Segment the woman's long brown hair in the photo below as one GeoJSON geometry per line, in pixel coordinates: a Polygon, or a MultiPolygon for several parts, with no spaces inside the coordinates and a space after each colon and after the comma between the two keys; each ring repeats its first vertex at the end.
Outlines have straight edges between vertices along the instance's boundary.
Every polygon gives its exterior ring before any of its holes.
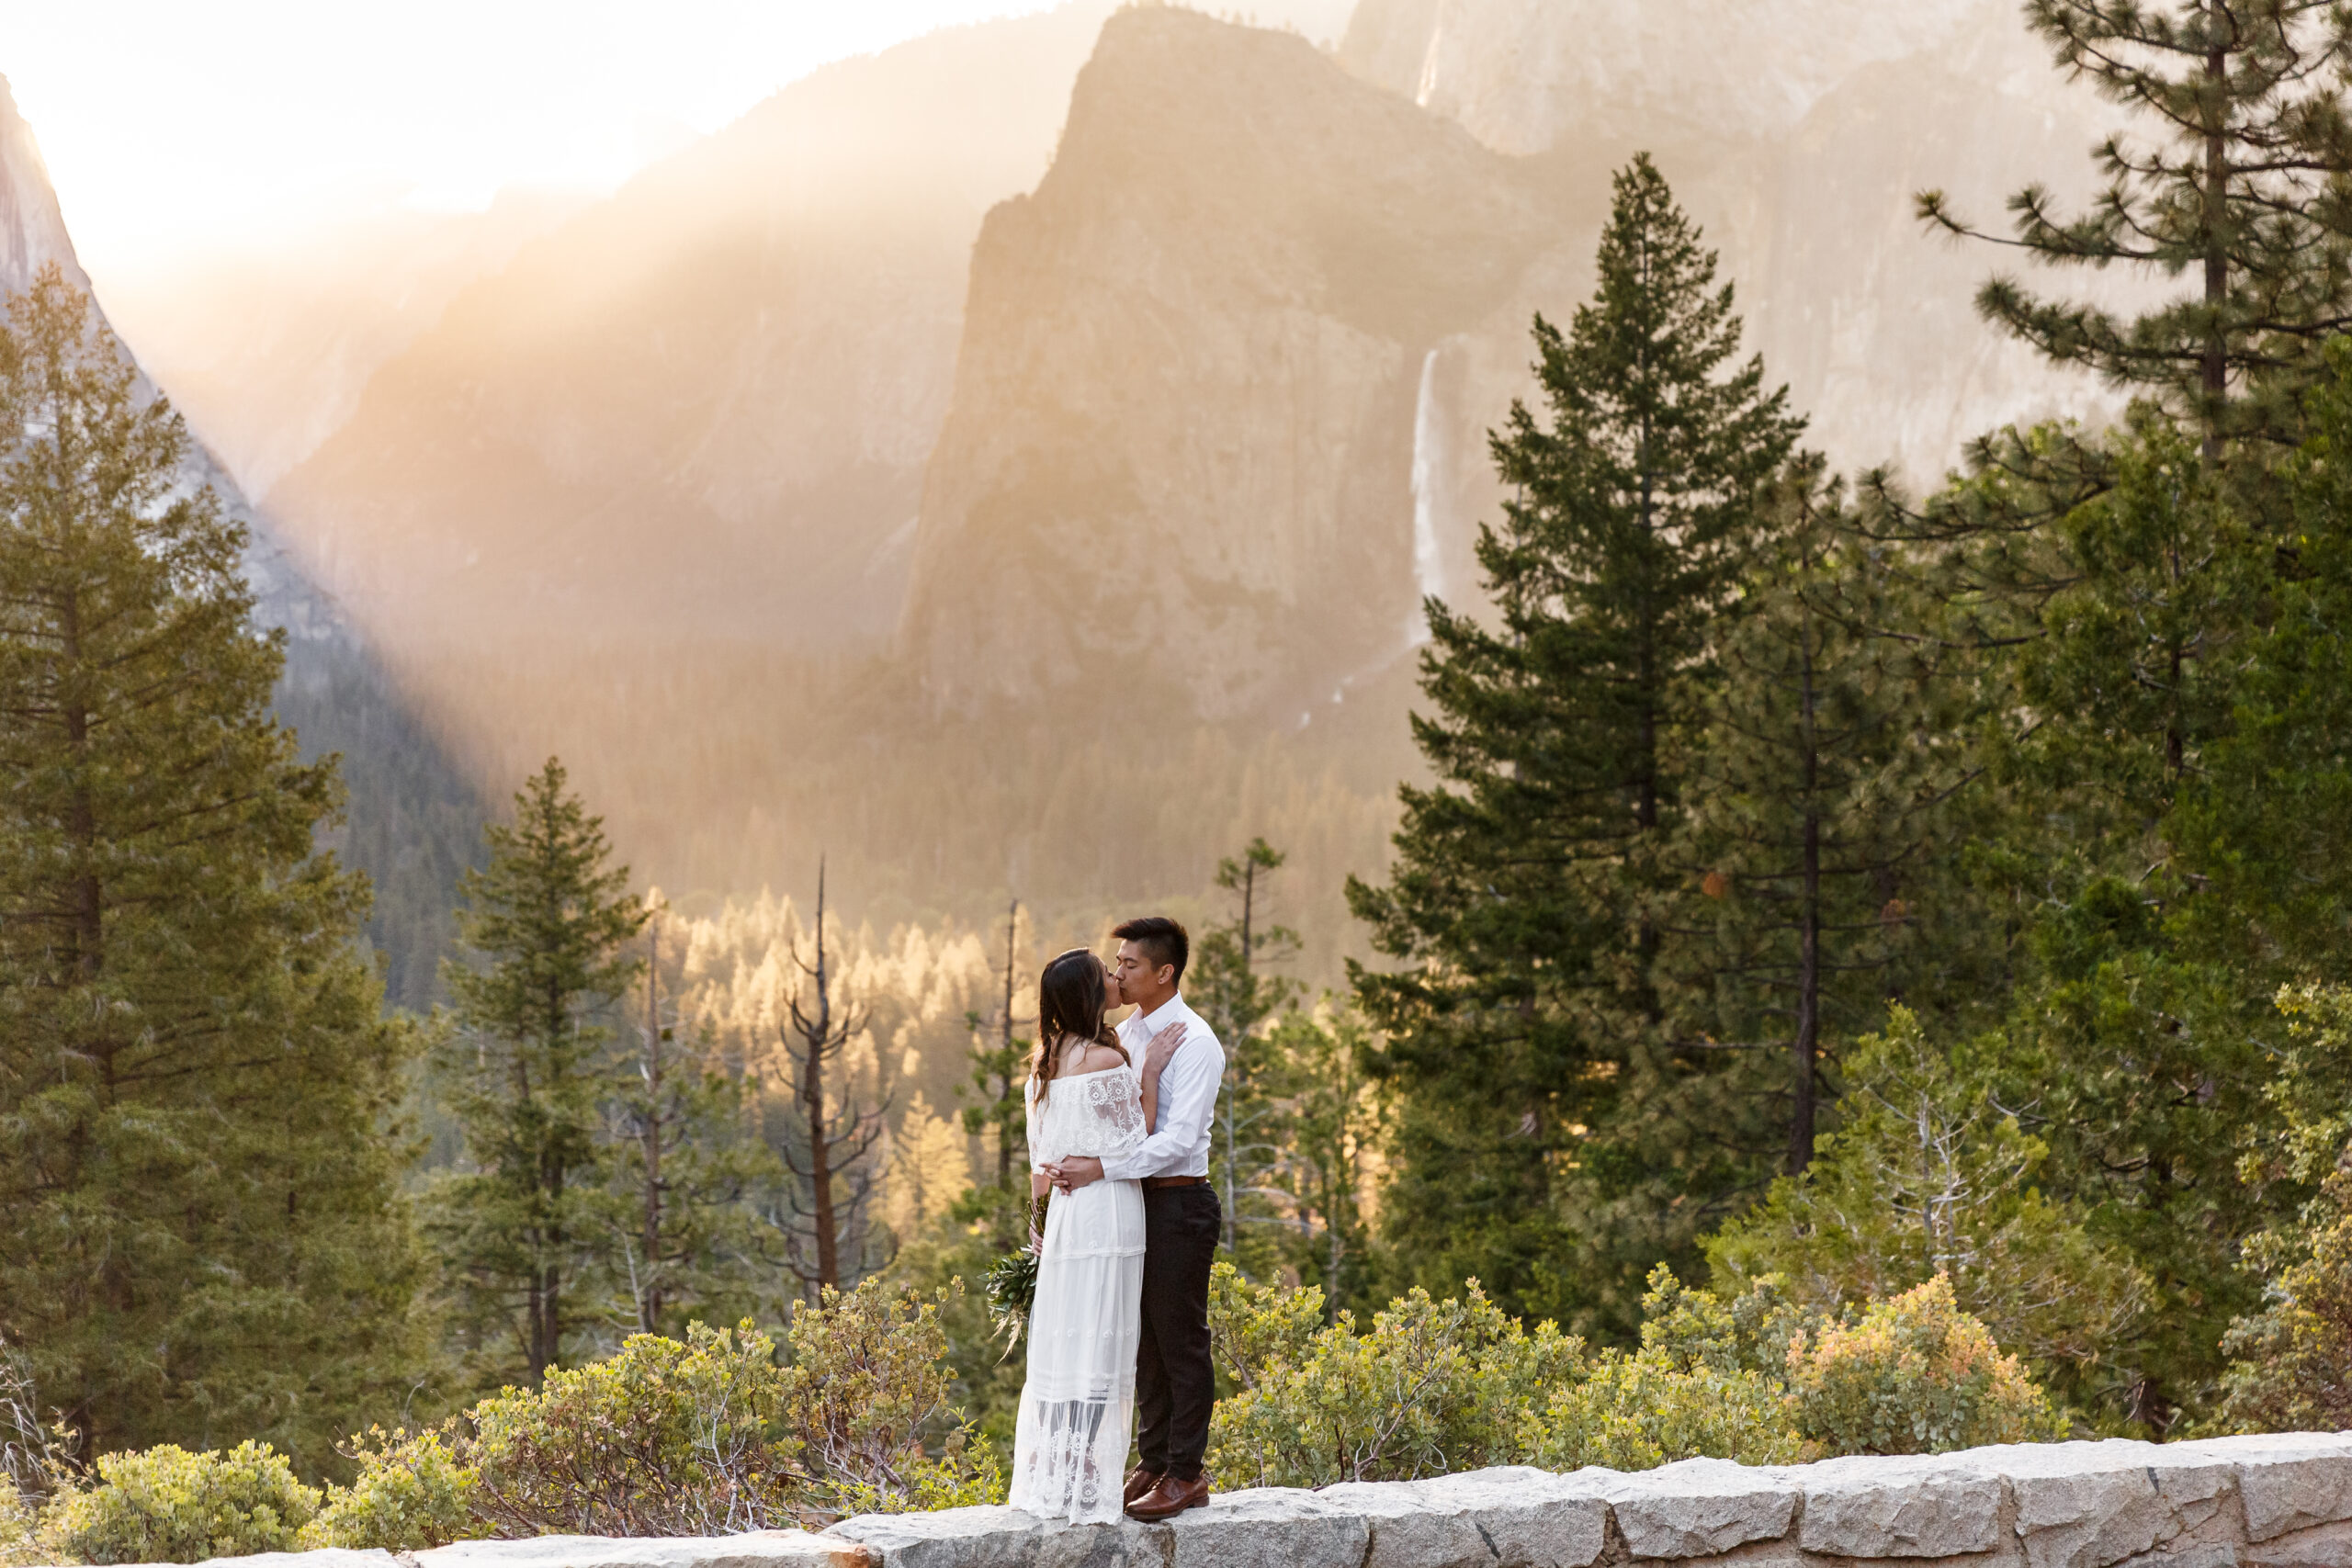
{"type": "Polygon", "coordinates": [[[1035,1102],[1042,1107],[1046,1103],[1051,1082],[1057,1077],[1069,1042],[1080,1040],[1103,1044],[1118,1051],[1123,1060],[1132,1060],[1105,1020],[1104,973],[1102,962],[1090,949],[1077,947],[1056,957],[1044,968],[1039,984],[1037,1045],[1032,1060],[1030,1077],[1035,1087],[1035,1102]]]}

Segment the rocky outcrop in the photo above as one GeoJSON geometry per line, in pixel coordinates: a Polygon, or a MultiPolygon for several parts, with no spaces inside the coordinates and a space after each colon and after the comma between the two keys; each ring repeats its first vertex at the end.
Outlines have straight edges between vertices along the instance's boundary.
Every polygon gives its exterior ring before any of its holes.
{"type": "MultiPolygon", "coordinates": [[[[1738,285],[1752,346],[1813,423],[1808,439],[1848,471],[1889,463],[1920,484],[1937,479],[1974,435],[2017,420],[2111,417],[2121,400],[2084,375],[2056,371],[1977,319],[1972,299],[1988,273],[2017,270],[2014,258],[1923,231],[1913,207],[1918,190],[1943,188],[1975,220],[1999,228],[2010,192],[2037,182],[2065,197],[2087,194],[2095,171],[2091,150],[2121,119],[2086,85],[2064,81],[2011,0],[1766,0],[1733,6],[1683,0],[1362,0],[1340,56],[1348,68],[1461,124],[1498,151],[1557,157],[1651,148],[1738,285]]],[[[2115,300],[2146,288],[2117,273],[2054,280],[2115,300]]]]}
{"type": "Polygon", "coordinates": [[[1642,1472],[1498,1468],[1419,1481],[1231,1492],[1164,1525],[1066,1526],[1001,1506],[858,1517],[815,1536],[782,1529],[707,1538],[627,1540],[575,1536],[461,1543],[421,1552],[320,1551],[215,1560],[215,1568],[1621,1568],[1622,1564],[1787,1568],[2339,1568],[2352,1564],[2352,1434],[2279,1434],[2159,1445],[2122,1440],[1997,1447],[1933,1456],[1849,1459],[1765,1469],[1700,1458],[1642,1472]]]}
{"type": "Polygon", "coordinates": [[[1520,362],[1533,302],[1565,298],[1586,260],[1607,185],[1492,152],[1460,129],[1349,75],[1302,39],[1172,8],[1135,8],[1113,17],[1074,92],[1059,154],[1037,190],[992,212],[977,245],[953,406],[928,473],[900,646],[940,704],[967,710],[997,698],[1023,702],[1114,669],[1187,716],[1290,719],[1398,659],[1411,644],[1420,593],[1467,564],[1464,530],[1416,539],[1416,433],[1440,384],[1487,369],[1476,344],[1520,362]]]}
{"type": "Polygon", "coordinates": [[[1166,8],[1115,17],[1078,84],[1057,163],[1035,193],[993,213],[976,250],[954,405],[929,468],[900,647],[942,707],[1019,705],[1113,668],[1158,711],[1300,726],[1409,650],[1421,594],[1476,598],[1475,530],[1499,512],[1487,436],[1530,386],[1528,321],[1538,310],[1564,322],[1587,295],[1612,168],[1648,146],[1719,254],[1768,373],[1814,421],[1807,439],[1849,472],[1883,465],[1930,483],[1977,434],[2015,420],[2109,417],[2120,400],[2085,377],[2053,370],[1977,320],[1972,302],[1988,255],[1921,231],[1913,197],[1933,185],[1988,219],[2015,185],[2082,175],[2107,114],[2087,91],[2064,87],[2007,0],[1885,7],[1848,0],[1781,0],[1754,7],[1507,0],[1363,0],[1337,63],[1294,40],[1166,8]]]}
{"type": "MultiPolygon", "coordinates": [[[[1702,140],[1717,143],[1787,132],[1821,99],[1862,67],[1942,48],[1986,0],[1746,0],[1738,6],[1694,0],[1360,0],[1341,46],[1349,68],[1464,126],[1497,150],[1532,154],[1574,142],[1672,144],[1702,140]]],[[[2014,26],[2017,6],[2001,0],[2014,26]]]]}

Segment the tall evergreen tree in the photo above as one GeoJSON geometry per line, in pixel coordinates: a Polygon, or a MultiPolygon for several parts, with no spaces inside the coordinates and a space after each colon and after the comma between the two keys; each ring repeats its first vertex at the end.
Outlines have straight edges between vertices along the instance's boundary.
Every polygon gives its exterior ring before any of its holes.
{"type": "Polygon", "coordinates": [[[1954,995],[1981,995],[1992,952],[1957,866],[1964,833],[1959,798],[1978,765],[1962,742],[1966,684],[1947,672],[1909,551],[1862,534],[1818,456],[1804,455],[1771,486],[1770,536],[1716,637],[1720,673],[1690,757],[1683,866],[1668,920],[1684,935],[1667,967],[1686,992],[1681,1006],[1722,1050],[1786,1054],[1786,1173],[1795,1176],[1810,1163],[1825,1104],[1825,1055],[1882,1026],[1890,998],[1924,1010],[1954,995]]]}
{"type": "Polygon", "coordinates": [[[1249,1273],[1272,1259],[1271,1248],[1240,1247],[1245,1228],[1276,1221],[1281,1194],[1270,1182],[1283,1153],[1278,1134],[1279,1062],[1263,1028],[1298,992],[1296,981],[1265,970],[1295,955],[1299,944],[1295,933],[1266,917],[1266,880],[1283,865],[1285,856],[1258,837],[1239,855],[1220,860],[1216,886],[1238,897],[1232,919],[1202,932],[1188,972],[1191,1000],[1217,1033],[1227,1057],[1211,1132],[1211,1179],[1218,1189],[1224,1218],[1224,1247],[1249,1273]]]}
{"type": "Polygon", "coordinates": [[[0,341],[0,1337],[25,1354],[43,1403],[63,1408],[86,1453],[173,1440],[194,1446],[265,1436],[314,1466],[376,1394],[406,1386],[418,1348],[409,1325],[418,1262],[396,1182],[404,1154],[387,1134],[412,1036],[380,1021],[380,987],[355,948],[368,888],[313,844],[340,805],[334,759],[306,765],[267,711],[283,638],[256,631],[240,563],[247,539],[208,492],[175,493],[187,433],[165,403],[141,407],[132,369],[82,295],[52,266],[9,306],[0,341]]]}
{"type": "MultiPolygon", "coordinates": [[[[1018,1186],[1026,1202],[1026,1073],[1032,1042],[1018,1032],[1016,1009],[1018,939],[1021,928],[1020,903],[1016,898],[1009,904],[1002,976],[1002,998],[991,1020],[975,1010],[967,1014],[967,1023],[975,1040],[967,1056],[971,1069],[968,1086],[959,1086],[958,1093],[973,1092],[977,1102],[962,1109],[961,1122],[967,1137],[989,1136],[993,1185],[1008,1193],[1018,1186]]],[[[1018,1238],[1008,1234],[1001,1244],[1006,1251],[1017,1245],[1018,1238]]]]}
{"type": "MultiPolygon", "coordinates": [[[[2295,400],[2317,370],[2322,343],[2352,323],[2352,130],[2340,84],[2352,63],[2352,17],[2331,0],[2028,0],[2028,21],[2053,48],[2061,67],[2135,112],[2155,134],[2146,144],[2115,135],[2096,150],[2107,185],[2082,215],[2062,217],[2046,187],[2031,185],[2012,197],[2012,244],[2048,264],[2105,267],[2120,263],[2163,276],[2193,278],[2190,291],[2128,319],[2098,305],[2041,298],[2007,276],[1988,281],[1978,299],[1981,311],[2057,362],[2089,367],[2115,384],[2151,393],[2199,426],[2209,462],[2234,436],[2290,445],[2298,438],[2295,400]]],[[[1978,234],[1933,190],[1918,198],[1923,218],[1959,233],[1978,234]]]]}
{"type": "Polygon", "coordinates": [[[1739,366],[1733,292],[1645,154],[1619,174],[1599,256],[1600,288],[1564,335],[1539,317],[1534,333],[1547,420],[1517,404],[1492,450],[1512,495],[1500,528],[1482,529],[1478,552],[1499,628],[1431,600],[1422,686],[1436,713],[1413,721],[1438,786],[1404,789],[1396,865],[1385,887],[1351,882],[1351,903],[1399,972],[1354,972],[1359,1001],[1388,1040],[1373,1063],[1398,1093],[1396,1162],[1383,1224],[1404,1274],[1449,1290],[1474,1272],[1511,1308],[1557,1314],[1588,1330],[1631,1334],[1646,1270],[1661,1258],[1690,1259],[1694,1235],[1724,1195],[1758,1182],[1758,1134],[1742,1095],[1724,1095],[1724,1059],[1678,1035],[1660,989],[1657,897],[1675,873],[1664,852],[1680,824],[1684,745],[1715,679],[1706,639],[1758,545],[1758,491],[1789,456],[1801,427],[1754,358],[1739,366]]]}
{"type": "MultiPolygon", "coordinates": [[[[774,1187],[780,1163],[757,1135],[746,1079],[714,1069],[708,1032],[697,1036],[664,1001],[663,906],[649,897],[647,911],[648,958],[642,973],[644,1015],[632,1030],[634,1047],[620,1059],[617,1091],[606,1112],[605,1221],[615,1258],[606,1272],[617,1300],[608,1317],[621,1327],[683,1337],[691,1320],[731,1325],[777,1296],[758,1262],[755,1206],[758,1194],[774,1187]]],[[[667,948],[676,961],[681,937],[667,948]]]]}
{"type": "Polygon", "coordinates": [[[602,825],[568,789],[565,769],[552,757],[515,796],[513,823],[488,826],[489,864],[463,878],[459,934],[479,963],[448,963],[443,983],[454,1000],[454,1024],[433,1048],[433,1070],[463,1135],[465,1167],[440,1179],[427,1197],[427,1229],[441,1257],[455,1318],[479,1381],[538,1381],[578,1351],[601,1322],[599,1292],[612,1283],[604,1272],[614,1251],[603,1190],[610,1155],[602,1133],[605,1111],[624,1090],[611,1050],[612,1013],[639,965],[630,948],[648,913],[628,892],[628,869],[611,866],[602,825]]]}
{"type": "Polygon", "coordinates": [[[1992,804],[2007,809],[1973,860],[2017,935],[2007,1036],[2013,1094],[2052,1152],[2044,1186],[2085,1208],[2093,1236],[2125,1247],[2155,1292],[2137,1341],[2105,1359],[2121,1381],[2107,1391],[2123,1416],[2157,1433],[2203,1404],[2218,1369],[2216,1340],[2251,1285],[2233,1269],[2238,1238],[2257,1223],[2250,1194],[2233,1179],[2233,1144],[2250,1117],[2278,1027],[2267,998],[2283,977],[2279,950],[2221,879],[2269,856],[2261,844],[2201,839],[2193,816],[2213,799],[2212,757],[2238,729],[2249,641],[2278,556],[2248,525],[2225,470],[2203,460],[2199,437],[2145,408],[2104,447],[2111,485],[2023,539],[1983,544],[1984,551],[2037,556],[2048,591],[2028,598],[1997,594],[1985,608],[1987,626],[2010,623],[1983,745],[1992,804]]]}

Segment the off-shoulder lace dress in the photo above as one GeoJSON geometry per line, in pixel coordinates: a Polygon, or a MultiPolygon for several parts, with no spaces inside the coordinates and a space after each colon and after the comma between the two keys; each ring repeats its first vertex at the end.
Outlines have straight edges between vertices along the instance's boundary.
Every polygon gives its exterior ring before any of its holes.
{"type": "MultiPolygon", "coordinates": [[[[1139,1183],[1104,1179],[1050,1200],[1035,1301],[1027,1330],[1027,1371],[1018,1418],[1009,1503],[1037,1517],[1079,1521],[1115,1521],[1121,1517],[1123,1472],[1132,1427],[1144,1246],[1144,1213],[1139,1183]]],[[[1125,1065],[1055,1080],[1042,1108],[1031,1084],[1027,1124],[1033,1168],[1072,1156],[1111,1156],[1134,1149],[1145,1137],[1136,1074],[1125,1065]]]]}

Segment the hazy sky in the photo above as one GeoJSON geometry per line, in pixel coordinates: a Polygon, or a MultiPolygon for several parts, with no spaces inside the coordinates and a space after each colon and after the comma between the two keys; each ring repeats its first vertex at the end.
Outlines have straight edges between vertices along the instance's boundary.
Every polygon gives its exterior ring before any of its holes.
{"type": "Polygon", "coordinates": [[[1046,8],[1051,0],[0,0],[0,69],[38,135],[80,251],[96,271],[141,270],[177,253],[250,236],[334,207],[372,208],[392,198],[446,209],[478,207],[504,184],[606,187],[692,133],[714,130],[778,87],[828,61],[874,50],[944,25],[1046,8]]]}

